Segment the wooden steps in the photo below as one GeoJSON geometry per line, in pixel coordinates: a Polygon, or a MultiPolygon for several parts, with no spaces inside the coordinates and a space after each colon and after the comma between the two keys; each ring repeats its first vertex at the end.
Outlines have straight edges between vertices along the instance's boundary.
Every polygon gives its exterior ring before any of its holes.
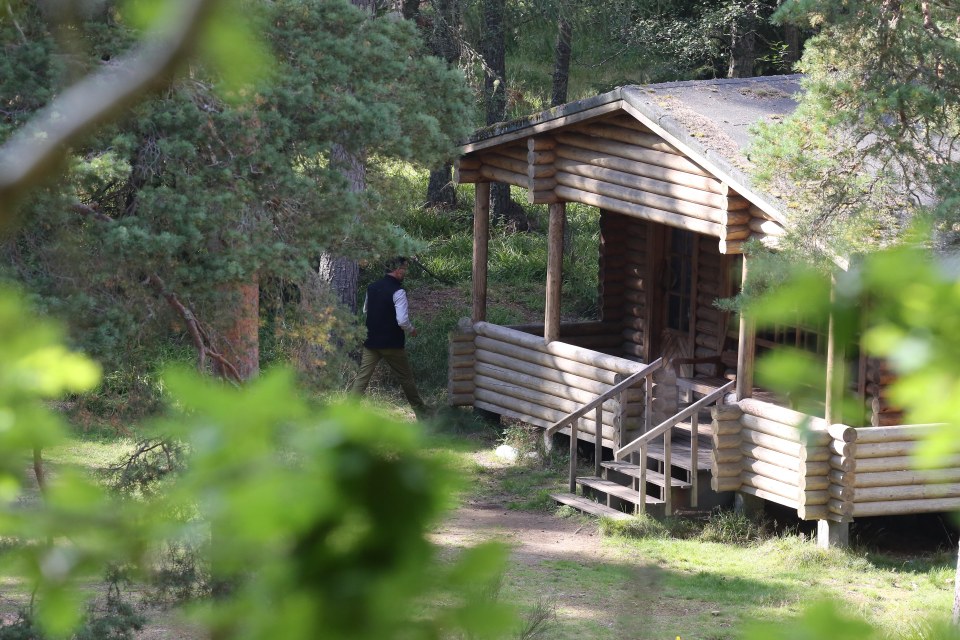
{"type": "MultiPolygon", "coordinates": [[[[671,465],[693,473],[694,469],[690,462],[691,453],[690,438],[677,437],[676,433],[671,442],[671,465]]],[[[711,466],[710,452],[711,444],[701,439],[699,443],[698,457],[696,470],[709,470],[711,466]]],[[[648,456],[652,459],[664,462],[665,458],[663,442],[658,443],[651,443],[648,449],[648,456]]]]}
{"type": "MultiPolygon", "coordinates": [[[[637,465],[620,461],[605,461],[600,464],[603,468],[638,479],[640,478],[640,467],[637,465]]],[[[648,469],[646,472],[646,482],[662,487],[666,486],[665,476],[661,473],[648,469]]],[[[675,478],[671,478],[671,486],[683,489],[689,489],[692,485],[688,482],[675,478]]]]}
{"type": "Polygon", "coordinates": [[[620,520],[626,520],[633,517],[629,514],[617,510],[584,497],[567,493],[558,493],[556,494],[550,494],[551,498],[560,503],[573,507],[574,509],[600,517],[607,517],[620,520]]]}
{"type": "MultiPolygon", "coordinates": [[[[713,434],[712,420],[706,420],[701,419],[698,425],[698,434],[701,443],[710,446],[710,441],[709,439],[713,434]]],[[[688,438],[692,435],[692,423],[688,421],[686,422],[680,422],[674,426],[674,431],[686,434],[688,438]]]]}
{"type": "MultiPolygon", "coordinates": [[[[612,496],[616,497],[624,501],[636,504],[640,504],[640,495],[639,491],[623,485],[601,478],[593,476],[589,477],[578,477],[577,482],[581,487],[585,487],[612,496]]],[[[663,504],[663,501],[652,496],[645,495],[645,503],[649,505],[663,504]]]]}

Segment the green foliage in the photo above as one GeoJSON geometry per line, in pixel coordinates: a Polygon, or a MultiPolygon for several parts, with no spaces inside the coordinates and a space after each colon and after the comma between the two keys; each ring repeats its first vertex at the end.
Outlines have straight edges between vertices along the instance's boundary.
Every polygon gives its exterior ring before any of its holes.
{"type": "MultiPolygon", "coordinates": [[[[451,477],[434,459],[421,453],[424,441],[415,427],[378,419],[347,405],[318,411],[308,406],[287,372],[272,371],[241,390],[177,370],[167,375],[166,386],[178,411],[156,426],[188,451],[187,463],[161,474],[132,476],[135,500],[115,500],[82,476],[64,471],[51,484],[42,503],[26,511],[16,506],[24,454],[34,447],[54,442],[59,432],[55,421],[30,399],[83,388],[95,382],[96,368],[56,344],[57,334],[47,324],[30,320],[16,298],[5,293],[0,311],[0,379],[4,380],[0,408],[7,421],[3,436],[2,484],[6,492],[0,515],[0,536],[39,541],[8,551],[18,569],[36,589],[36,607],[21,628],[33,632],[34,619],[44,633],[61,636],[81,623],[81,586],[92,575],[117,562],[146,572],[152,565],[152,551],[172,541],[206,537],[205,560],[215,584],[228,585],[201,617],[206,627],[231,638],[346,638],[431,637],[459,631],[493,638],[513,625],[511,610],[484,597],[484,587],[497,580],[505,553],[497,546],[479,546],[452,563],[438,564],[424,533],[448,505],[451,477]],[[164,492],[142,490],[159,476],[165,479],[164,492]]],[[[116,637],[133,613],[118,601],[109,601],[105,616],[76,637],[116,637]]]]}
{"type": "Polygon", "coordinates": [[[822,601],[809,607],[805,616],[803,624],[785,626],[779,623],[757,623],[749,627],[744,634],[745,640],[766,640],[774,637],[786,640],[820,640],[824,638],[830,638],[834,640],[869,640],[881,637],[874,628],[862,620],[841,612],[833,601],[822,601]]]}
{"type": "Polygon", "coordinates": [[[732,44],[733,34],[754,31],[760,32],[758,62],[773,60],[776,72],[783,72],[782,43],[777,42],[769,24],[769,18],[779,3],[766,0],[732,0],[724,2],[690,2],[682,1],[656,3],[641,10],[630,28],[629,37],[631,42],[644,46],[675,62],[674,79],[705,78],[726,76],[732,44]]]}
{"type": "Polygon", "coordinates": [[[900,238],[911,215],[931,208],[948,231],[957,211],[954,202],[960,184],[955,165],[957,135],[960,131],[960,50],[957,46],[956,3],[840,3],[816,0],[797,0],[785,3],[774,18],[817,28],[819,33],[807,42],[801,68],[807,75],[799,109],[782,123],[763,126],[751,157],[760,168],[765,187],[786,202],[796,229],[791,245],[807,254],[830,256],[883,245],[900,238]]]}
{"type": "MultiPolygon", "coordinates": [[[[753,310],[761,325],[779,323],[785,310],[802,321],[816,321],[833,314],[838,349],[857,349],[862,329],[862,347],[871,355],[887,358],[900,377],[891,389],[891,400],[906,409],[908,421],[919,424],[940,423],[947,425],[932,436],[922,450],[947,455],[956,453],[957,395],[960,390],[960,373],[957,369],[960,348],[955,337],[960,326],[960,301],[953,262],[938,259],[924,247],[909,246],[868,255],[849,271],[836,273],[835,298],[831,301],[829,277],[819,272],[797,268],[797,276],[785,286],[754,306],[753,310]],[[787,299],[800,303],[787,305],[787,299]]],[[[804,391],[805,377],[812,367],[809,356],[782,351],[757,369],[774,388],[801,397],[811,391],[804,391]]]]}
{"type": "MultiPolygon", "coordinates": [[[[310,333],[322,327],[349,341],[349,325],[318,307],[290,304],[314,299],[315,260],[324,250],[355,255],[375,249],[391,252],[405,240],[385,224],[376,192],[354,193],[343,176],[340,155],[393,157],[432,165],[450,156],[453,141],[467,135],[469,97],[461,76],[439,60],[423,56],[414,25],[401,21],[370,18],[344,0],[285,1],[276,3],[226,3],[204,46],[229,65],[194,65],[188,74],[130,111],[124,122],[101,130],[71,156],[59,181],[36,193],[22,207],[29,225],[2,247],[6,275],[26,283],[50,312],[69,319],[72,336],[112,370],[133,370],[134,377],[150,374],[152,356],[190,338],[178,332],[168,302],[144,282],[155,275],[202,321],[214,342],[233,324],[239,282],[263,282],[262,309],[286,313],[267,322],[282,328],[264,354],[310,360],[304,341],[323,345],[329,339],[310,333]],[[272,59],[269,83],[252,83],[254,61],[272,59]],[[260,38],[245,37],[253,29],[260,38]]],[[[25,119],[55,96],[63,83],[56,64],[65,59],[54,46],[55,25],[26,3],[13,3],[11,21],[0,23],[9,44],[0,72],[1,95],[18,97],[4,106],[0,141],[13,134],[25,119]]],[[[121,55],[141,33],[109,3],[69,26],[83,45],[72,54],[79,72],[121,55]]]]}
{"type": "MultiPolygon", "coordinates": [[[[837,347],[841,352],[861,347],[870,355],[887,359],[899,377],[890,390],[891,400],[906,410],[906,424],[941,423],[920,445],[916,453],[917,466],[942,464],[944,457],[960,453],[957,443],[960,382],[960,345],[957,340],[960,323],[960,298],[954,261],[936,256],[924,245],[911,245],[866,255],[849,270],[834,273],[834,296],[830,295],[830,274],[798,267],[793,279],[752,308],[760,325],[781,321],[786,312],[809,322],[833,315],[837,347]]],[[[757,372],[766,374],[766,383],[797,398],[808,392],[803,378],[810,369],[809,357],[781,351],[775,359],[769,359],[757,372]]],[[[822,607],[808,612],[792,636],[781,633],[774,637],[817,637],[816,630],[836,622],[830,610],[822,607]]],[[[845,637],[879,637],[868,627],[851,623],[845,637]]],[[[810,557],[797,562],[836,563],[843,558],[810,557]]],[[[857,414],[845,411],[845,419],[857,418],[857,414]]],[[[856,406],[855,398],[845,399],[848,406],[856,406]]],[[[928,637],[942,637],[937,630],[928,637]]]]}

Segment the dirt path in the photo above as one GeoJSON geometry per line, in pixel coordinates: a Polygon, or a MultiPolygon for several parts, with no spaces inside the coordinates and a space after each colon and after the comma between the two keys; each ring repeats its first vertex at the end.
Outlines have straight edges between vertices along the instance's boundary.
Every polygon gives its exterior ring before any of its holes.
{"type": "MultiPolygon", "coordinates": [[[[647,634],[651,620],[647,617],[648,607],[638,604],[660,600],[655,588],[659,581],[658,571],[628,550],[603,540],[595,521],[576,517],[563,518],[552,513],[509,509],[507,505],[510,495],[495,495],[466,500],[431,536],[434,542],[449,552],[470,547],[486,541],[500,541],[511,548],[501,598],[519,606],[525,620],[538,604],[546,604],[553,612],[552,619],[539,637],[554,640],[599,640],[631,638],[661,638],[659,633],[647,634]]],[[[488,454],[476,455],[476,461],[492,472],[505,465],[488,454]]]]}
{"type": "Polygon", "coordinates": [[[434,542],[442,547],[459,548],[471,547],[483,542],[494,540],[508,544],[512,550],[511,557],[516,561],[528,564],[536,564],[546,559],[557,560],[600,561],[609,559],[611,553],[604,549],[595,523],[572,518],[563,518],[547,513],[512,510],[498,502],[472,500],[462,504],[431,537],[434,542]]]}

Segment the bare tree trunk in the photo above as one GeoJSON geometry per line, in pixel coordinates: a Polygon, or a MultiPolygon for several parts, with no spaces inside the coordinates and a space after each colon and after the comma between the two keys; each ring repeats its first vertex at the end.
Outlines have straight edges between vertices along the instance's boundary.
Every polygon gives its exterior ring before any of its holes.
{"type": "Polygon", "coordinates": [[[405,20],[413,20],[417,18],[420,12],[420,0],[402,0],[401,7],[401,14],[405,20]]]}
{"type": "Polygon", "coordinates": [[[800,59],[802,52],[801,47],[800,30],[796,25],[786,24],[783,27],[783,34],[787,49],[785,57],[785,61],[789,66],[789,70],[792,71],[794,66],[800,59]]]}
{"type": "Polygon", "coordinates": [[[343,257],[337,257],[330,254],[325,254],[321,256],[318,272],[321,279],[328,284],[334,292],[339,302],[353,313],[357,312],[358,307],[357,303],[359,272],[359,267],[357,261],[343,257]]]}
{"type": "Polygon", "coordinates": [[[481,44],[483,57],[486,67],[484,86],[484,97],[486,108],[486,124],[493,124],[504,119],[506,110],[505,67],[505,45],[504,22],[505,0],[484,0],[483,9],[483,17],[484,31],[481,44]]]}
{"type": "MultiPolygon", "coordinates": [[[[486,121],[488,125],[504,120],[506,112],[505,61],[505,46],[504,23],[505,0],[483,0],[483,21],[484,31],[481,44],[482,53],[486,67],[484,90],[484,97],[486,108],[486,121]]],[[[491,219],[502,222],[508,218],[510,199],[509,184],[491,183],[491,219]]]]}
{"type": "Polygon", "coordinates": [[[567,102],[568,86],[572,45],[572,26],[567,18],[561,15],[558,19],[558,32],[555,46],[551,106],[557,106],[567,102]]]}
{"type": "MultiPolygon", "coordinates": [[[[433,0],[434,15],[432,23],[420,25],[422,30],[430,32],[424,34],[430,45],[431,53],[453,66],[457,64],[460,58],[459,33],[461,23],[457,0],[433,0]]],[[[452,209],[456,206],[456,191],[452,182],[452,164],[447,163],[442,167],[430,171],[426,202],[428,207],[437,207],[452,209]]]]}

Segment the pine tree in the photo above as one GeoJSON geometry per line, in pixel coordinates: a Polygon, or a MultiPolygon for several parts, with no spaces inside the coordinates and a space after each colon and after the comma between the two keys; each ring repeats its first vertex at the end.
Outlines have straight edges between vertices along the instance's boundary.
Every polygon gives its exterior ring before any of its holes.
{"type": "MultiPolygon", "coordinates": [[[[198,362],[233,377],[245,377],[228,350],[227,338],[242,350],[241,338],[256,345],[258,283],[278,284],[289,298],[315,273],[317,257],[330,248],[342,254],[387,247],[388,237],[376,217],[376,194],[352,191],[332,160],[334,141],[347,150],[434,163],[450,155],[453,141],[464,136],[469,95],[460,76],[439,60],[419,55],[421,44],[412,25],[386,19],[370,19],[343,0],[283,1],[257,5],[262,31],[275,60],[270,85],[244,88],[228,100],[217,90],[222,79],[206,65],[196,65],[155,96],[133,109],[123,123],[100,130],[71,156],[63,177],[23,205],[27,226],[2,248],[13,275],[39,294],[49,310],[69,318],[76,339],[113,366],[126,362],[141,345],[169,345],[172,309],[188,342],[198,348],[198,362]],[[425,109],[423,95],[436,96],[425,109]]],[[[16,86],[15,103],[4,104],[3,137],[13,134],[34,111],[59,93],[62,61],[43,15],[25,3],[16,3],[15,22],[0,23],[8,53],[0,64],[0,87],[16,86]]],[[[138,34],[110,9],[75,27],[87,49],[79,65],[85,69],[118,55],[138,34]]]]}
{"type": "Polygon", "coordinates": [[[806,254],[844,254],[896,242],[908,222],[919,215],[934,215],[943,231],[951,230],[960,193],[960,172],[956,163],[960,133],[960,28],[956,21],[960,2],[858,2],[839,5],[826,1],[808,0],[786,3],[775,18],[820,30],[808,43],[800,67],[806,73],[805,92],[795,113],[784,123],[762,128],[752,158],[760,168],[759,177],[788,204],[799,229],[793,244],[806,254]]]}

